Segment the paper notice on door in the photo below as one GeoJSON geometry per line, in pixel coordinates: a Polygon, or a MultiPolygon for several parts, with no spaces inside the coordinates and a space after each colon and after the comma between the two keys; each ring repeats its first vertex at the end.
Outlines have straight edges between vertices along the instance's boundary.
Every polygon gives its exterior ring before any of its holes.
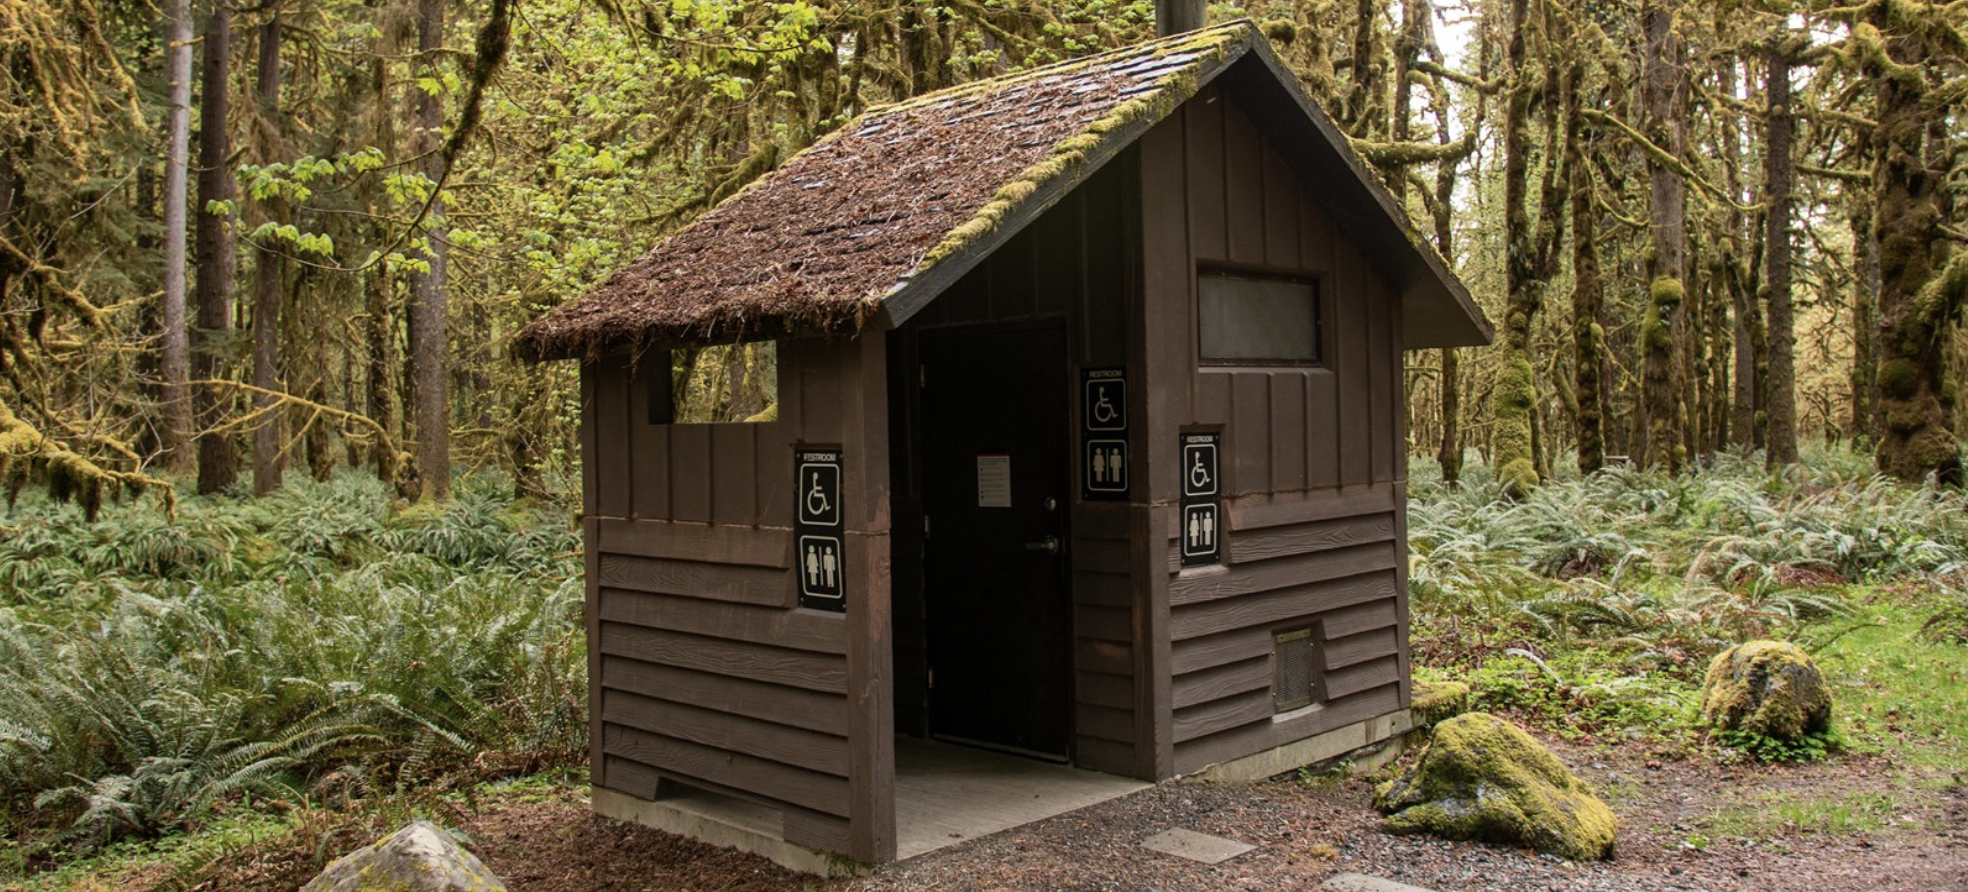
{"type": "Polygon", "coordinates": [[[979,507],[1012,507],[1010,456],[1006,454],[980,454],[977,458],[977,486],[979,507]]]}

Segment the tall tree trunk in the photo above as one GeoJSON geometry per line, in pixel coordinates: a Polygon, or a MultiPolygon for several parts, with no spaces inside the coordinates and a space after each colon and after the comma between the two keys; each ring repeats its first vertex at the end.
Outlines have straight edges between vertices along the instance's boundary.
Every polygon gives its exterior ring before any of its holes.
{"type": "Polygon", "coordinates": [[[1950,243],[1942,231],[1941,195],[1945,171],[1930,168],[1925,153],[1927,118],[1926,52],[1918,38],[1895,33],[1901,25],[1889,6],[1867,7],[1871,24],[1885,34],[1888,67],[1873,59],[1867,63],[1875,83],[1875,227],[1880,246],[1880,359],[1878,380],[1883,428],[1875,455],[1879,470],[1898,479],[1916,481],[1933,474],[1944,483],[1960,484],[1963,471],[1951,423],[1954,385],[1949,376],[1949,338],[1952,320],[1968,294],[1968,265],[1959,256],[1949,263],[1950,243]]]}
{"type": "Polygon", "coordinates": [[[1538,91],[1534,59],[1525,46],[1530,25],[1529,0],[1510,0],[1511,28],[1507,51],[1510,85],[1505,108],[1504,137],[1505,172],[1506,303],[1500,361],[1492,408],[1492,464],[1507,492],[1521,496],[1540,483],[1535,454],[1533,413],[1538,401],[1534,369],[1530,359],[1530,344],[1535,318],[1542,306],[1541,282],[1537,277],[1533,256],[1533,234],[1528,205],[1532,102],[1538,91]]]}
{"type": "MultiPolygon", "coordinates": [[[[1604,467],[1604,447],[1601,370],[1604,359],[1603,286],[1600,278],[1596,227],[1598,212],[1593,199],[1592,175],[1584,157],[1585,148],[1579,98],[1574,98],[1567,109],[1567,164],[1570,169],[1570,209],[1573,234],[1573,309],[1572,328],[1574,356],[1575,421],[1579,470],[1588,475],[1604,467]]],[[[1582,86],[1582,73],[1574,71],[1573,84],[1582,86]]]]}
{"type": "Polygon", "coordinates": [[[1765,280],[1768,291],[1768,352],[1766,461],[1773,468],[1798,461],[1796,392],[1794,362],[1795,342],[1791,287],[1792,247],[1790,237],[1794,159],[1795,118],[1791,103],[1789,34],[1779,33],[1769,44],[1766,92],[1765,199],[1765,280]]]}
{"type": "Polygon", "coordinates": [[[1873,209],[1870,202],[1855,202],[1849,214],[1854,256],[1854,274],[1852,304],[1854,337],[1851,382],[1852,404],[1849,434],[1855,442],[1877,443],[1878,431],[1879,396],[1876,377],[1878,369],[1878,292],[1880,280],[1879,247],[1873,227],[1873,209]]]}
{"type": "MultiPolygon", "coordinates": [[[[415,406],[421,498],[442,501],[450,498],[450,470],[446,306],[446,232],[442,197],[434,197],[425,228],[427,272],[413,272],[410,313],[411,359],[416,392],[415,406]]],[[[444,163],[437,151],[443,121],[440,97],[418,89],[415,104],[418,152],[425,157],[424,173],[435,183],[444,173],[444,163]]],[[[443,42],[444,20],[443,0],[418,0],[418,33],[421,64],[436,67],[443,42]]]]}
{"type": "MultiPolygon", "coordinates": [[[[209,17],[203,49],[197,234],[197,329],[194,336],[191,374],[197,379],[213,379],[222,376],[219,349],[233,322],[232,289],[235,260],[231,229],[234,217],[211,212],[214,203],[230,203],[235,196],[229,162],[230,142],[227,124],[229,108],[231,10],[224,0],[217,0],[209,17]]],[[[237,473],[235,449],[230,435],[209,430],[221,421],[226,398],[220,387],[206,386],[196,388],[195,423],[206,430],[198,436],[198,493],[219,493],[231,485],[237,473]]]]}
{"type": "MultiPolygon", "coordinates": [[[[283,264],[280,254],[269,245],[260,245],[257,254],[256,285],[252,321],[253,358],[252,384],[269,392],[281,389],[276,366],[277,359],[283,264]]],[[[256,413],[262,413],[254,432],[253,449],[254,494],[266,495],[279,487],[281,475],[279,456],[283,433],[278,414],[272,411],[276,399],[267,393],[255,393],[251,402],[256,413]]],[[[279,49],[281,26],[280,15],[276,10],[260,28],[257,67],[257,98],[264,121],[279,122],[279,49]]],[[[270,207],[276,223],[280,215],[278,207],[270,207]]]]}
{"type": "Polygon", "coordinates": [[[166,28],[170,87],[163,206],[164,228],[164,258],[160,358],[165,397],[160,426],[160,437],[165,467],[175,473],[186,473],[192,468],[192,399],[188,391],[190,373],[186,270],[187,252],[187,203],[192,65],[192,16],[190,0],[174,0],[166,28]]]}
{"type": "MultiPolygon", "coordinates": [[[[1663,466],[1671,473],[1678,473],[1685,458],[1684,441],[1685,411],[1681,386],[1685,363],[1677,348],[1681,346],[1681,308],[1685,298],[1685,186],[1674,171],[1649,156],[1651,253],[1648,269],[1648,302],[1641,334],[1644,359],[1643,396],[1647,426],[1641,440],[1642,464],[1663,466]]],[[[1685,125],[1682,113],[1685,80],[1679,67],[1683,57],[1679,40],[1673,33],[1673,10],[1664,6],[1665,0],[1646,0],[1641,15],[1644,34],[1643,83],[1645,135],[1659,148],[1678,157],[1684,155],[1685,125]]]]}

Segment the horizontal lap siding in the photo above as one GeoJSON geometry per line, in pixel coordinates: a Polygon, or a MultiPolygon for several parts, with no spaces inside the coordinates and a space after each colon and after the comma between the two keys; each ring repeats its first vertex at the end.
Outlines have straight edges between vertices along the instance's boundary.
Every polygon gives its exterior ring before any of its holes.
{"type": "MultiPolygon", "coordinates": [[[[853,775],[848,622],[843,615],[798,609],[791,560],[791,450],[796,442],[843,443],[858,420],[843,396],[855,377],[850,361],[835,347],[788,342],[780,348],[781,421],[761,424],[671,425],[648,423],[649,389],[664,380],[662,353],[647,355],[638,366],[618,358],[588,365],[593,496],[587,534],[594,761],[598,784],[633,796],[656,800],[662,779],[749,799],[781,810],[790,840],[834,850],[848,850],[853,775]]],[[[848,561],[866,560],[872,540],[851,534],[848,561]]],[[[855,504],[850,528],[864,529],[872,506],[855,504]]],[[[849,455],[847,491],[856,491],[860,469],[849,455]]]]}
{"type": "MultiPolygon", "coordinates": [[[[1160,245],[1155,237],[1171,230],[1151,219],[1144,223],[1150,257],[1173,247],[1186,252],[1191,268],[1216,265],[1310,276],[1318,282],[1324,332],[1321,363],[1307,367],[1207,367],[1195,362],[1193,322],[1185,323],[1173,347],[1194,371],[1177,410],[1176,422],[1223,430],[1226,531],[1223,566],[1183,570],[1172,527],[1158,571],[1168,573],[1170,699],[1166,718],[1174,744],[1173,771],[1183,774],[1397,710],[1405,703],[1405,450],[1397,299],[1370,269],[1366,259],[1322,209],[1318,191],[1303,184],[1232,99],[1208,87],[1170,125],[1182,138],[1149,143],[1181,155],[1180,199],[1160,212],[1182,211],[1184,244],[1160,245]],[[1324,697],[1315,706],[1279,716],[1272,699],[1274,634],[1312,627],[1324,697]]],[[[1151,274],[1149,300],[1182,320],[1195,319],[1194,290],[1157,283],[1151,274]]],[[[1144,170],[1163,168],[1160,157],[1143,161],[1144,170]]],[[[1158,500],[1176,495],[1157,483],[1158,500]]]]}

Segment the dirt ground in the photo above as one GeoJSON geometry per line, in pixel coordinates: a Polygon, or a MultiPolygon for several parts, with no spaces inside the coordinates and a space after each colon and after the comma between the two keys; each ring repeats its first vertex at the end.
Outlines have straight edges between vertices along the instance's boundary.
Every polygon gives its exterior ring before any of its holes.
{"type": "MultiPolygon", "coordinates": [[[[1509,848],[1385,834],[1370,806],[1371,785],[1353,777],[1243,785],[1179,781],[1002,834],[974,840],[855,879],[828,880],[787,872],[761,859],[594,817],[578,794],[454,815],[453,826],[467,834],[472,849],[517,892],[604,892],[822,890],[826,892],[1075,890],[1128,892],[1311,889],[1331,873],[1356,871],[1444,892],[1455,890],[1769,890],[1773,892],[1968,892],[1968,790],[1959,774],[1907,771],[1877,759],[1854,758],[1797,767],[1721,766],[1702,762],[1657,760],[1637,746],[1580,748],[1552,743],[1559,756],[1601,790],[1623,821],[1614,862],[1580,865],[1509,848]],[[1142,839],[1175,826],[1256,845],[1255,850],[1212,867],[1142,849],[1142,839]],[[1803,823],[1841,815],[1839,802],[1871,803],[1873,827],[1843,822],[1833,833],[1781,822],[1770,809],[1784,801],[1813,800],[1823,805],[1802,813],[1803,823]],[[1760,824],[1746,837],[1731,834],[1719,811],[1760,824]]],[[[291,890],[309,876],[298,859],[263,857],[234,865],[205,888],[291,890]]]]}

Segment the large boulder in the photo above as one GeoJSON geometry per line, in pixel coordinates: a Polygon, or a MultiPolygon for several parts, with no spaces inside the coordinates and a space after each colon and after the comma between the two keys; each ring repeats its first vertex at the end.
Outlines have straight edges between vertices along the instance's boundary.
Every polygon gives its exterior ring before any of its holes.
{"type": "Polygon", "coordinates": [[[1703,686],[1702,715],[1709,726],[1719,731],[1739,732],[1781,741],[1797,741],[1809,735],[1829,732],[1833,698],[1823,676],[1808,655],[1793,644],[1759,639],[1739,645],[1719,654],[1711,664],[1703,686]]]}
{"type": "Polygon", "coordinates": [[[1525,846],[1573,860],[1600,860],[1613,856],[1617,823],[1613,812],[1543,746],[1513,724],[1487,713],[1468,713],[1440,722],[1417,764],[1404,775],[1378,788],[1375,806],[1388,815],[1387,828],[1395,832],[1425,832],[1445,837],[1525,846]]]}
{"type": "Polygon", "coordinates": [[[338,859],[302,888],[301,892],[507,892],[504,883],[446,832],[424,821],[415,822],[371,845],[338,859]]]}

